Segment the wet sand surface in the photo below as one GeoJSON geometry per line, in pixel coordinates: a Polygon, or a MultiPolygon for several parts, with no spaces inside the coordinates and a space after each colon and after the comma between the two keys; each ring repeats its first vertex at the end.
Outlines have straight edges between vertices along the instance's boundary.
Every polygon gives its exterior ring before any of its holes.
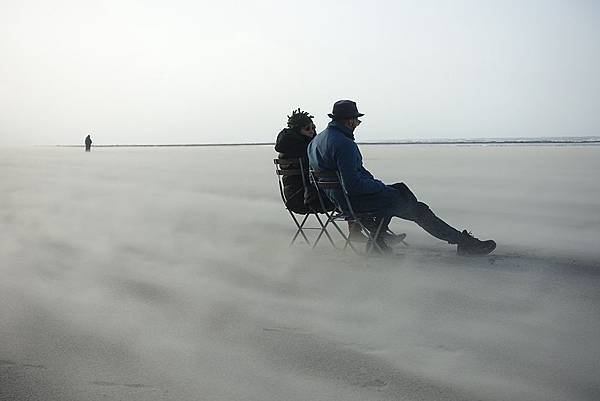
{"type": "Polygon", "coordinates": [[[454,247],[430,237],[413,223],[395,219],[391,228],[406,233],[410,248],[398,247],[396,257],[364,259],[349,253],[338,252],[323,242],[314,252],[300,243],[288,249],[294,226],[279,197],[270,147],[119,149],[34,148],[0,150],[0,376],[0,400],[598,400],[600,395],[597,365],[600,355],[600,146],[438,146],[362,146],[366,168],[387,183],[404,182],[441,217],[458,228],[498,241],[498,249],[488,257],[466,258],[457,256],[454,247]]]}

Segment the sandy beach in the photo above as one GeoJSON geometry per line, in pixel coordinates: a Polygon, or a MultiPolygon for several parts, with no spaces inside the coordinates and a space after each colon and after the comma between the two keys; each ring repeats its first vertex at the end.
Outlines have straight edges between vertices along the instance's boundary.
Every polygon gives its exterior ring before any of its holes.
{"type": "Polygon", "coordinates": [[[93,148],[89,154],[78,148],[0,148],[0,400],[174,400],[306,401],[311,400],[463,400],[592,401],[600,399],[600,156],[600,146],[536,146],[362,145],[366,168],[386,183],[404,182],[437,214],[456,227],[497,241],[498,249],[488,257],[468,258],[457,256],[454,247],[429,236],[413,223],[394,218],[391,229],[407,233],[408,248],[398,247],[396,257],[365,259],[331,249],[324,241],[314,252],[301,244],[287,248],[295,229],[280,200],[272,160],[275,154],[270,146],[191,148],[93,148]]]}

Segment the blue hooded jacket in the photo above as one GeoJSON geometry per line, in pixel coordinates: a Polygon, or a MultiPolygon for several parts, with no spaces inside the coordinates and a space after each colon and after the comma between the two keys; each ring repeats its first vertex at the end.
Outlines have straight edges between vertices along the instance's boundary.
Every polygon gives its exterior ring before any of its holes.
{"type": "MultiPolygon", "coordinates": [[[[308,155],[310,167],[317,171],[339,171],[353,206],[358,211],[376,211],[387,207],[395,196],[392,189],[373,177],[371,173],[363,167],[362,156],[351,131],[336,121],[332,121],[328,124],[327,128],[316,136],[308,146],[308,155]]],[[[343,194],[330,190],[325,192],[340,208],[345,205],[343,194]]]]}

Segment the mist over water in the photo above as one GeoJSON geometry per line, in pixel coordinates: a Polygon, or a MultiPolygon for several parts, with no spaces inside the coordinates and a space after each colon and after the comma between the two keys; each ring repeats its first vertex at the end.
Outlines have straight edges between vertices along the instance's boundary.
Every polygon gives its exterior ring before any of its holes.
{"type": "Polygon", "coordinates": [[[91,154],[75,148],[0,149],[0,273],[0,398],[20,400],[185,400],[366,400],[465,400],[596,400],[600,394],[596,365],[599,359],[600,205],[598,146],[549,147],[417,146],[363,146],[366,167],[387,183],[403,181],[441,217],[460,229],[468,228],[481,238],[493,238],[500,244],[493,256],[471,259],[456,256],[454,247],[430,237],[412,223],[394,219],[393,230],[407,233],[411,247],[397,249],[403,256],[368,261],[321,246],[315,253],[302,246],[286,247],[294,229],[279,197],[270,147],[139,149],[92,148],[91,154]]]}

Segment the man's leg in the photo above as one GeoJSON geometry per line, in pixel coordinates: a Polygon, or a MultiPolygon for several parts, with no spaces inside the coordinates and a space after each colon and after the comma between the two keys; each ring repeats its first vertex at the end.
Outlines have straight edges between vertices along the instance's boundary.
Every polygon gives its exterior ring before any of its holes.
{"type": "Polygon", "coordinates": [[[413,221],[415,222],[433,236],[446,241],[451,244],[457,244],[457,252],[461,255],[486,255],[493,251],[496,247],[495,241],[491,240],[480,240],[474,237],[465,230],[460,232],[449,225],[435,215],[424,202],[419,202],[405,184],[401,183],[390,186],[398,191],[398,211],[395,215],[401,218],[413,221]],[[403,204],[402,199],[407,201],[403,204]]]}
{"type": "Polygon", "coordinates": [[[430,234],[451,244],[458,244],[462,234],[457,230],[435,215],[425,203],[418,201],[416,197],[408,187],[403,183],[398,183],[390,186],[398,192],[399,197],[398,202],[398,206],[394,215],[403,219],[413,221],[430,234]]]}
{"type": "Polygon", "coordinates": [[[434,237],[446,241],[451,244],[458,244],[462,234],[457,230],[435,215],[425,203],[416,201],[417,202],[411,205],[403,212],[396,216],[404,219],[413,221],[434,237]]]}

